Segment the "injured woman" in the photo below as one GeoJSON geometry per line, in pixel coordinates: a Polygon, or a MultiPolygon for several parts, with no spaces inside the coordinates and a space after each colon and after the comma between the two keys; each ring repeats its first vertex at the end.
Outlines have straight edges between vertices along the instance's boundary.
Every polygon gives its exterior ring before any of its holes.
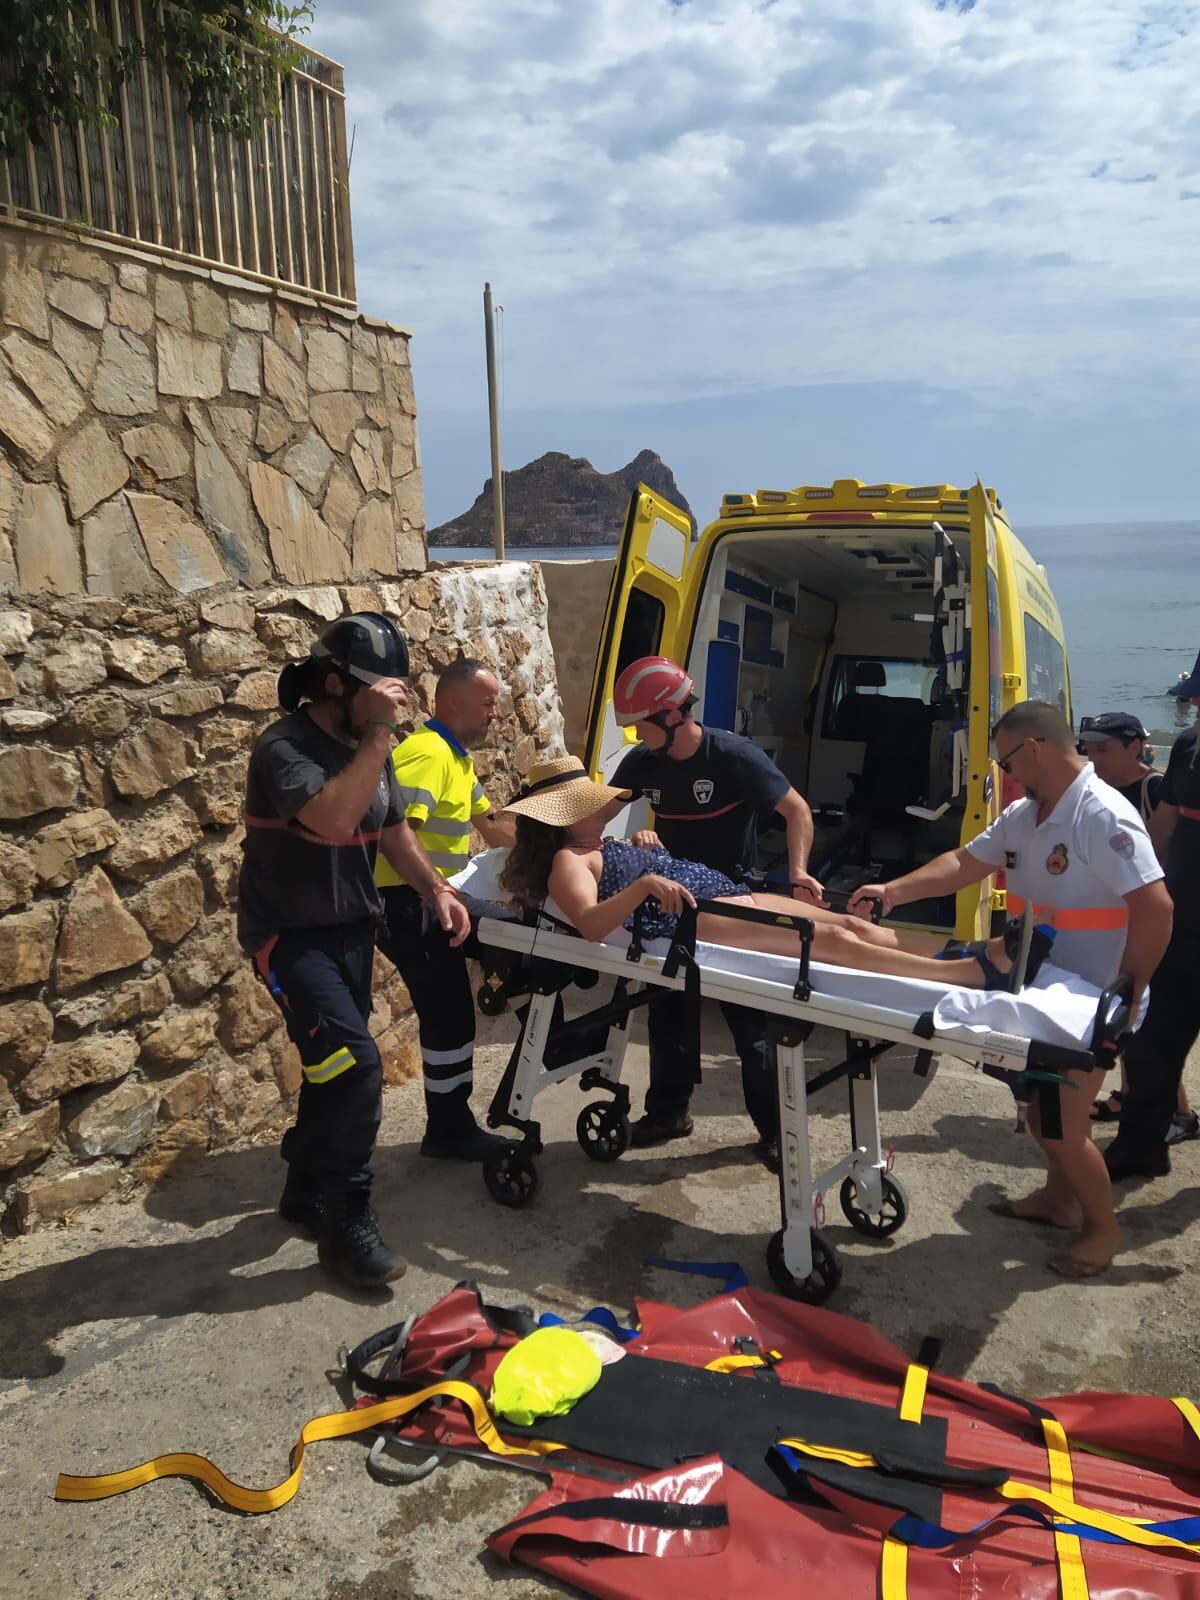
{"type": "MultiPolygon", "coordinates": [[[[793,918],[800,915],[814,923],[811,958],[822,963],[964,988],[1014,990],[1032,979],[1053,945],[1053,931],[1035,930],[1023,975],[1018,969],[1016,928],[999,937],[962,946],[930,935],[882,927],[868,921],[752,888],[702,864],[673,857],[663,848],[645,848],[603,835],[606,824],[628,804],[632,794],[593,782],[576,758],[557,758],[534,766],[519,797],[505,809],[517,818],[516,840],[501,876],[501,884],[522,907],[540,910],[549,897],[584,938],[600,942],[621,926],[632,932],[639,911],[638,932],[646,942],[672,938],[680,912],[702,900],[754,906],[793,918]]],[[[727,918],[707,908],[698,918],[697,937],[702,942],[784,956],[796,955],[796,929],[727,918]]]]}

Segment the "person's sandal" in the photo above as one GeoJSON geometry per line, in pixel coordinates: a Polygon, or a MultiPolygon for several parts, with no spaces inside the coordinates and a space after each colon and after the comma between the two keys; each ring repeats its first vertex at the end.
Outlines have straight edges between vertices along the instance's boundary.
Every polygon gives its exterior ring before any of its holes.
{"type": "Polygon", "coordinates": [[[1124,1091],[1116,1090],[1093,1102],[1090,1112],[1091,1121],[1101,1123],[1119,1122],[1122,1113],[1123,1105],[1126,1096],[1124,1091]]]}
{"type": "Polygon", "coordinates": [[[1006,927],[1003,947],[1015,964],[1006,973],[999,970],[987,953],[987,940],[975,941],[968,945],[965,954],[975,960],[984,975],[985,988],[1016,993],[1033,980],[1051,951],[1055,938],[1055,929],[1040,925],[1031,931],[1027,959],[1022,973],[1016,945],[1010,944],[1010,937],[1015,933],[1020,938],[1020,923],[1006,927]]]}

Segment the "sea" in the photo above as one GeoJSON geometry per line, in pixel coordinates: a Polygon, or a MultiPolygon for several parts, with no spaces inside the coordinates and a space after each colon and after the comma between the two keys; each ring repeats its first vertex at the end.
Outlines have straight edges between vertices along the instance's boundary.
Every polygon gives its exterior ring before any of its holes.
{"type": "MultiPolygon", "coordinates": [[[[1067,636],[1075,717],[1113,710],[1133,711],[1151,733],[1161,766],[1173,740],[1195,715],[1167,694],[1167,688],[1192,667],[1200,647],[1200,522],[1131,522],[1077,525],[1022,525],[1017,530],[1020,538],[1046,570],[1061,611],[1067,636]]],[[[613,557],[614,546],[531,549],[509,548],[512,559],[573,560],[613,557]]],[[[474,560],[491,558],[491,548],[445,548],[430,551],[435,560],[474,560]]]]}

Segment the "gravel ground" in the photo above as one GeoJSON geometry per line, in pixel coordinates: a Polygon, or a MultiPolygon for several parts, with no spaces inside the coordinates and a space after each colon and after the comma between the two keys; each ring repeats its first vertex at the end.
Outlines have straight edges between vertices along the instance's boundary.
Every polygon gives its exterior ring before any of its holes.
{"type": "MultiPolygon", "coordinates": [[[[241,1483],[264,1487],[285,1476],[288,1452],[304,1420],[342,1403],[329,1369],[337,1351],[470,1277],[496,1302],[581,1310],[599,1301],[627,1310],[636,1295],[692,1304],[711,1289],[704,1281],[644,1267],[645,1257],[742,1262],[755,1286],[767,1287],[764,1240],[779,1225],[776,1182],[752,1159],[736,1064],[714,1013],[692,1140],[597,1167],[579,1153],[572,1127],[583,1097],[571,1082],[539,1100],[547,1145],[538,1200],[522,1213],[491,1203],[477,1172],[419,1159],[419,1092],[413,1084],[388,1093],[378,1161],[377,1205],[389,1235],[411,1264],[392,1297],[341,1293],[316,1267],[313,1247],[284,1228],[272,1212],[282,1173],[273,1148],[228,1152],[128,1204],[102,1204],[65,1227],[3,1244],[0,1272],[0,1495],[5,1511],[0,1600],[277,1600],[365,1600],[490,1594],[508,1600],[565,1592],[531,1574],[503,1567],[483,1551],[484,1534],[521,1510],[537,1487],[528,1475],[461,1460],[406,1490],[369,1480],[361,1439],[314,1446],[299,1495],[277,1514],[247,1518],[217,1507],[193,1484],[170,1480],[91,1506],[52,1501],[55,1473],[112,1471],[175,1448],[203,1453],[241,1483]]],[[[947,1059],[924,1081],[898,1052],[883,1079],[884,1124],[911,1200],[910,1222],[893,1240],[872,1245],[846,1227],[831,1194],[828,1234],[842,1252],[846,1274],[833,1306],[870,1322],[912,1352],[927,1333],[944,1339],[943,1369],[1035,1396],[1088,1388],[1179,1394],[1197,1390],[1200,1295],[1192,1265],[1200,1238],[1200,1143],[1179,1147],[1171,1176],[1121,1191],[1128,1247],[1108,1276],[1088,1284],[1068,1284],[1045,1269],[1059,1235],[991,1216],[986,1200],[1033,1186],[1036,1150],[1012,1131],[1012,1104],[999,1087],[947,1059]]],[[[846,1147],[845,1089],[835,1084],[813,1101],[815,1159],[825,1165],[846,1147]]],[[[489,1093],[505,1060],[505,1018],[479,1052],[479,1080],[489,1093]]],[[[646,1056],[635,1032],[628,1070],[639,1106],[646,1056]]],[[[809,1056],[832,1062],[837,1039],[816,1034],[809,1056]]]]}

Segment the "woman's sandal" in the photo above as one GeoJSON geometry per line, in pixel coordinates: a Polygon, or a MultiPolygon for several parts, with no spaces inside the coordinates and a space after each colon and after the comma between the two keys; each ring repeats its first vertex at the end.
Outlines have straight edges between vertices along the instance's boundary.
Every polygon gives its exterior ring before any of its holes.
{"type": "Polygon", "coordinates": [[[1124,1091],[1116,1090],[1111,1092],[1106,1096],[1094,1101],[1090,1110],[1090,1117],[1093,1122],[1109,1123],[1119,1121],[1121,1116],[1126,1095],[1124,1091]]]}

